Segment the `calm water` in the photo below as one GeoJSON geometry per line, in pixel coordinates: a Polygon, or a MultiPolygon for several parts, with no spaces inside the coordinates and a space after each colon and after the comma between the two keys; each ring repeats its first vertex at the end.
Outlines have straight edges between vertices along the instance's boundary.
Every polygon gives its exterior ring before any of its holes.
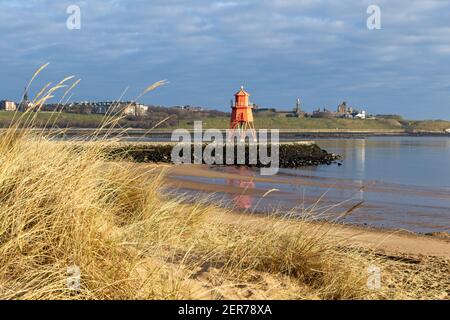
{"type": "Polygon", "coordinates": [[[319,146],[330,152],[341,154],[345,157],[344,165],[339,168],[323,166],[299,170],[303,174],[310,172],[317,176],[363,180],[378,180],[383,182],[430,187],[443,187],[450,188],[450,137],[371,137],[366,139],[330,140],[315,140],[319,146]]]}
{"type": "Polygon", "coordinates": [[[277,175],[266,181],[258,181],[259,174],[257,169],[222,167],[214,167],[210,170],[223,171],[246,178],[217,179],[182,176],[181,179],[214,184],[221,184],[236,187],[234,192],[224,192],[216,196],[233,203],[236,208],[262,212],[275,210],[326,219],[337,219],[346,223],[388,228],[405,229],[417,232],[426,232],[450,231],[450,137],[370,137],[366,139],[314,139],[320,147],[328,151],[344,155],[343,166],[336,165],[312,167],[297,169],[281,169],[277,175]],[[264,197],[260,195],[269,189],[279,189],[264,197]],[[358,204],[354,211],[347,210],[358,204]],[[339,216],[347,212],[345,217],[339,216]]]}

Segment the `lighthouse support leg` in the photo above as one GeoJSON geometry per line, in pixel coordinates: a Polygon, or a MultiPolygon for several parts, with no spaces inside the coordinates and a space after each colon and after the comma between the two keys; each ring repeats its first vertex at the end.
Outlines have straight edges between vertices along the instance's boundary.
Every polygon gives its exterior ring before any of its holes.
{"type": "Polygon", "coordinates": [[[250,133],[249,138],[249,142],[257,142],[257,136],[256,131],[252,122],[243,122],[239,123],[235,123],[231,125],[229,134],[228,135],[227,139],[228,141],[234,139],[234,136],[238,138],[240,142],[245,142],[245,137],[246,137],[248,133],[250,133]]]}

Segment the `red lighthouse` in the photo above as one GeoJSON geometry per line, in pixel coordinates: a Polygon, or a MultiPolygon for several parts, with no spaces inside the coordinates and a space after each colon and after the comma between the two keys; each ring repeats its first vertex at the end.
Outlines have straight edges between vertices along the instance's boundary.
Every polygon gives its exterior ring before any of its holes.
{"type": "Polygon", "coordinates": [[[234,107],[232,104],[232,111],[230,125],[230,140],[235,136],[239,136],[241,141],[244,141],[247,131],[250,131],[254,141],[256,141],[256,135],[253,118],[252,108],[249,104],[249,98],[250,94],[246,92],[242,86],[241,87],[240,91],[235,94],[235,100],[234,107]]]}

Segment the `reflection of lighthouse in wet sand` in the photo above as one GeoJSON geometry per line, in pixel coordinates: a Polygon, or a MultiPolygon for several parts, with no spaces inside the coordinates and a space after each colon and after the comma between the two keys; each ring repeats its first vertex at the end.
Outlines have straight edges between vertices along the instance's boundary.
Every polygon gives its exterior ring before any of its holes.
{"type": "Polygon", "coordinates": [[[245,142],[244,141],[247,134],[255,143],[257,138],[253,119],[252,108],[249,104],[249,94],[244,89],[242,85],[240,91],[235,94],[235,103],[231,106],[232,110],[231,118],[230,123],[230,127],[229,140],[234,139],[234,137],[238,137],[241,142],[245,142]]]}
{"type": "MultiPolygon", "coordinates": [[[[243,189],[241,194],[234,196],[233,199],[237,208],[242,209],[248,209],[252,207],[253,200],[251,195],[245,193],[250,189],[255,189],[255,184],[252,180],[234,179],[227,179],[228,184],[234,187],[238,187],[243,189]]],[[[240,174],[238,176],[253,176],[251,171],[244,167],[235,168],[231,167],[228,167],[224,170],[228,173],[240,174]]]]}
{"type": "Polygon", "coordinates": [[[364,191],[366,182],[365,177],[366,154],[366,139],[362,139],[360,140],[356,140],[355,143],[358,147],[359,148],[355,148],[354,160],[357,171],[356,171],[360,177],[359,183],[361,185],[358,193],[358,197],[360,200],[364,200],[364,191]]]}

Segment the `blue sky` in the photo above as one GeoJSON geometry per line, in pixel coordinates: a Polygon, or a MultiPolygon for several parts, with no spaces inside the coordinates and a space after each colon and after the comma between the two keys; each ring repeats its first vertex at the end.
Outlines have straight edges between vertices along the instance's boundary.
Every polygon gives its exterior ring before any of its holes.
{"type": "Polygon", "coordinates": [[[125,98],[132,99],[149,84],[167,78],[171,83],[141,99],[146,103],[170,105],[189,104],[227,110],[233,93],[243,84],[252,95],[251,100],[263,106],[291,109],[299,96],[307,112],[319,107],[334,109],[343,99],[353,106],[363,108],[374,114],[399,113],[411,119],[424,118],[450,119],[450,0],[329,0],[243,0],[239,1],[211,0],[92,0],[86,1],[0,0],[0,98],[18,100],[28,79],[39,66],[46,62],[52,63],[32,88],[32,94],[48,81],[56,81],[73,74],[82,79],[73,96],[73,100],[112,100],[118,98],[126,87],[130,87],[125,98]],[[73,3],[81,8],[81,30],[68,30],[66,8],[73,3]],[[375,4],[381,8],[381,30],[367,30],[367,6],[375,4]]]}

